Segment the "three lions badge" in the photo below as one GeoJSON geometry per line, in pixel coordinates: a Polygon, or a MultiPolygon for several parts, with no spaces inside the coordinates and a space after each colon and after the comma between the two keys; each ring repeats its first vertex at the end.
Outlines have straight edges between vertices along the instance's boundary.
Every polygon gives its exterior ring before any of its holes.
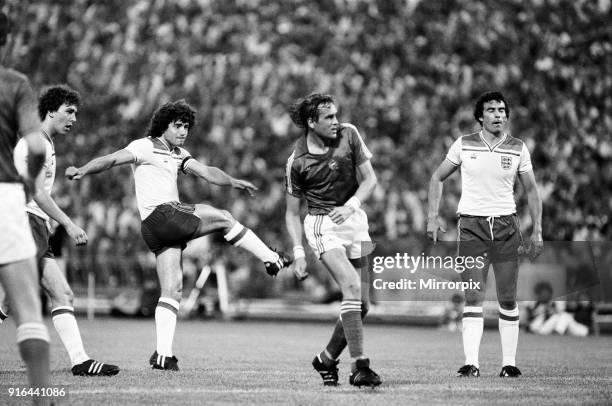
{"type": "Polygon", "coordinates": [[[501,155],[501,165],[502,169],[507,170],[511,169],[512,163],[512,157],[510,156],[501,155]]]}

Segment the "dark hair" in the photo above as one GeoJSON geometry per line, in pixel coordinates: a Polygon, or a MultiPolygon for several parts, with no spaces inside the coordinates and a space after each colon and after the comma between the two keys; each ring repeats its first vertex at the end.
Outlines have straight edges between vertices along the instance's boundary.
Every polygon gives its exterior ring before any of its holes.
{"type": "Polygon", "coordinates": [[[68,86],[69,85],[62,84],[60,85],[55,85],[45,88],[41,93],[38,100],[38,111],[40,119],[43,120],[48,112],[56,112],[63,104],[80,106],[81,100],[79,93],[68,86]]]}
{"type": "Polygon", "coordinates": [[[543,281],[539,281],[534,287],[534,291],[536,294],[540,294],[546,292],[547,292],[552,295],[553,289],[549,282],[543,281]]]}
{"type": "Polygon", "coordinates": [[[7,38],[8,34],[10,31],[10,21],[7,16],[4,12],[0,12],[0,46],[1,46],[5,45],[7,38]]]}
{"type": "Polygon", "coordinates": [[[319,106],[322,105],[334,103],[334,98],[330,95],[317,93],[313,93],[303,98],[299,99],[289,107],[289,111],[290,119],[300,128],[308,129],[308,119],[311,119],[316,122],[319,118],[319,106]]]}
{"type": "Polygon", "coordinates": [[[147,132],[147,136],[154,138],[159,137],[165,132],[170,124],[179,120],[188,124],[191,128],[195,122],[195,110],[183,100],[179,100],[174,102],[168,102],[157,109],[152,116],[147,132]]]}
{"type": "Polygon", "coordinates": [[[504,97],[500,92],[494,91],[484,93],[480,96],[476,102],[473,113],[475,119],[478,123],[482,125],[482,121],[484,105],[486,102],[495,101],[503,102],[505,106],[506,114],[506,118],[510,118],[510,107],[504,97]]]}

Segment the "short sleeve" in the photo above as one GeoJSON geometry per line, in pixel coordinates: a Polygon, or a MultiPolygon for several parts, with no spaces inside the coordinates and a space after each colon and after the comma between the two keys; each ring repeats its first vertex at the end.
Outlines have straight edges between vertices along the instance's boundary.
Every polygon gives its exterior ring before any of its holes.
{"type": "Polygon", "coordinates": [[[286,165],[285,181],[287,193],[295,197],[302,197],[302,188],[300,172],[294,159],[295,155],[295,151],[289,158],[286,165]]]}
{"type": "Polygon", "coordinates": [[[447,155],[446,158],[450,163],[456,166],[462,165],[461,164],[461,155],[462,143],[461,138],[458,138],[451,146],[447,155]]]}
{"type": "Polygon", "coordinates": [[[153,152],[153,144],[146,139],[139,139],[133,141],[124,148],[128,151],[133,155],[135,159],[135,164],[141,164],[150,161],[151,156],[153,152]]]}
{"type": "Polygon", "coordinates": [[[179,148],[180,152],[180,157],[181,161],[180,163],[179,170],[183,172],[184,173],[186,173],[186,170],[189,165],[190,162],[194,159],[190,153],[185,149],[183,148],[179,148]]]}
{"type": "Polygon", "coordinates": [[[355,126],[347,123],[342,125],[350,129],[350,143],[355,159],[355,165],[358,166],[366,161],[371,159],[373,155],[368,149],[359,132],[355,126]]]}
{"type": "Polygon", "coordinates": [[[37,111],[37,101],[33,91],[29,83],[25,77],[21,82],[17,90],[16,101],[16,109],[18,117],[19,133],[23,136],[31,133],[40,131],[40,122],[37,111]]]}
{"type": "Polygon", "coordinates": [[[15,147],[13,152],[14,164],[17,171],[22,177],[27,173],[27,158],[28,154],[27,147],[27,142],[22,137],[17,143],[15,147]]]}
{"type": "Polygon", "coordinates": [[[526,173],[533,170],[529,151],[526,146],[523,142],[519,163],[518,168],[518,173],[521,174],[526,173]]]}

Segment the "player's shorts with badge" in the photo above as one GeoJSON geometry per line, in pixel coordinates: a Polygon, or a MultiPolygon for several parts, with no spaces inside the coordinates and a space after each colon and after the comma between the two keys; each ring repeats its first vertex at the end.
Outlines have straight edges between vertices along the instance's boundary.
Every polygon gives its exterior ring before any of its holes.
{"type": "Polygon", "coordinates": [[[152,213],[143,220],[141,226],[141,231],[144,241],[152,252],[156,254],[164,248],[180,246],[183,249],[189,241],[193,239],[200,223],[200,219],[195,213],[195,205],[176,202],[169,202],[157,206],[152,213]]]}
{"type": "Polygon", "coordinates": [[[335,224],[328,215],[306,215],[304,222],[304,229],[307,241],[318,257],[325,252],[337,248],[346,249],[347,255],[349,259],[355,259],[363,257],[371,253],[372,249],[371,239],[368,232],[369,227],[368,223],[367,214],[361,209],[357,209],[350,217],[341,224],[335,224]]]}
{"type": "Polygon", "coordinates": [[[469,256],[474,257],[483,256],[492,262],[506,262],[518,259],[518,250],[522,243],[522,238],[518,221],[516,214],[511,215],[495,216],[480,216],[460,215],[458,223],[458,246],[459,256],[469,256]]]}
{"type": "Polygon", "coordinates": [[[21,261],[30,258],[34,258],[36,254],[36,247],[31,233],[26,210],[26,205],[24,189],[22,184],[18,183],[0,183],[0,218],[0,265],[21,261]]]}
{"type": "Polygon", "coordinates": [[[49,242],[50,234],[48,226],[46,220],[32,213],[28,213],[29,223],[36,247],[37,253],[37,260],[39,261],[45,258],[53,258],[55,257],[51,249],[49,242]]]}

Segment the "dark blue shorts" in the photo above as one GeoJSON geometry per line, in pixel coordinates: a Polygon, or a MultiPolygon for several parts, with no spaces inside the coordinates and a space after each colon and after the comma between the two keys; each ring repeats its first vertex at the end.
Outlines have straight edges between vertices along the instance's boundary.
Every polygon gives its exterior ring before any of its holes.
{"type": "Polygon", "coordinates": [[[34,214],[28,212],[28,216],[31,230],[35,243],[37,251],[37,261],[40,261],[44,258],[53,258],[55,257],[52,251],[49,243],[50,233],[45,220],[42,218],[34,214]]]}
{"type": "Polygon", "coordinates": [[[157,254],[164,248],[180,246],[183,250],[187,243],[194,238],[200,223],[200,219],[195,213],[195,205],[176,202],[169,202],[157,206],[153,212],[141,222],[141,231],[144,241],[152,252],[157,254]]]}
{"type": "Polygon", "coordinates": [[[518,221],[517,216],[513,214],[494,217],[460,215],[458,225],[458,244],[460,256],[470,256],[474,257],[483,256],[487,258],[492,262],[508,262],[518,259],[518,250],[522,243],[522,238],[518,221]]]}

